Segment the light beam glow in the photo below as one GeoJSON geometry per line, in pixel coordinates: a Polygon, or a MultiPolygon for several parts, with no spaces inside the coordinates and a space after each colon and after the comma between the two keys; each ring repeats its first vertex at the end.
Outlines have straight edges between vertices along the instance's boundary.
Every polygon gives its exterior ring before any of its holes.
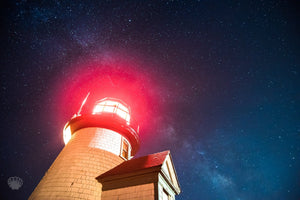
{"type": "Polygon", "coordinates": [[[66,146],[67,144],[71,138],[71,131],[70,126],[66,124],[63,131],[63,139],[66,146]]]}

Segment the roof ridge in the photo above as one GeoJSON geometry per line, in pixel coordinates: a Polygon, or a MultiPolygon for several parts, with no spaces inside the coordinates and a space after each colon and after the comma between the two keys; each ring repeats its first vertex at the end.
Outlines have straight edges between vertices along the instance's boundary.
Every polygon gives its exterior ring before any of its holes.
{"type": "Polygon", "coordinates": [[[145,157],[154,155],[159,154],[166,153],[170,153],[170,150],[166,150],[159,152],[146,155],[134,158],[133,158],[130,160],[124,161],[127,162],[133,160],[139,159],[145,157]]]}

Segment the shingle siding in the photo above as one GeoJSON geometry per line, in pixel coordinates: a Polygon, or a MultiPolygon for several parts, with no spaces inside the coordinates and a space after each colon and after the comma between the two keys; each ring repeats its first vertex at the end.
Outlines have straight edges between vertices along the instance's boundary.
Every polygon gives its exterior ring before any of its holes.
{"type": "MultiPolygon", "coordinates": [[[[64,148],[58,156],[32,194],[29,199],[31,200],[36,199],[40,200],[47,199],[97,199],[101,200],[102,185],[95,178],[99,175],[111,169],[124,161],[122,158],[108,151],[101,149],[88,146],[91,144],[102,143],[102,147],[105,147],[105,140],[99,140],[98,134],[108,129],[98,130],[101,128],[86,128],[80,130],[73,134],[72,138],[68,144],[64,148]]],[[[108,142],[106,148],[107,149],[120,148],[116,144],[108,142]]],[[[107,135],[112,134],[110,131],[107,135]]]]}

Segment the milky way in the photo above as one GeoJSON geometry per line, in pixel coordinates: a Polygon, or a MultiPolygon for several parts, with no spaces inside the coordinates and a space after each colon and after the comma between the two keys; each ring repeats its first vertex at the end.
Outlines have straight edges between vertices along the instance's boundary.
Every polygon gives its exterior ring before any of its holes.
{"type": "Polygon", "coordinates": [[[283,199],[298,200],[300,196],[300,158],[299,51],[299,11],[297,3],[276,1],[244,1],[240,2],[224,1],[104,1],[47,1],[33,2],[24,0],[8,2],[2,6],[1,25],[1,128],[1,199],[23,199],[28,197],[63,147],[62,130],[64,125],[78,110],[82,101],[90,90],[96,96],[115,95],[127,102],[133,110],[136,120],[140,120],[142,145],[137,157],[170,148],[182,191],[176,199],[215,199],[222,200],[283,199]],[[24,182],[19,190],[11,190],[7,184],[8,177],[19,176],[24,182]]]}

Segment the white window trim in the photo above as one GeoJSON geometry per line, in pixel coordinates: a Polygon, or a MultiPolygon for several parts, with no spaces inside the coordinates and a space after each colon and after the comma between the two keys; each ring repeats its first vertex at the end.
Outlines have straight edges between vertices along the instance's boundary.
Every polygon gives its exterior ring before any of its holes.
{"type": "Polygon", "coordinates": [[[131,146],[127,139],[126,140],[123,136],[121,140],[121,144],[120,147],[121,145],[120,152],[120,157],[124,159],[125,160],[130,160],[131,158],[131,146]],[[123,147],[124,141],[128,144],[128,158],[126,158],[122,155],[123,151],[123,147]]]}

